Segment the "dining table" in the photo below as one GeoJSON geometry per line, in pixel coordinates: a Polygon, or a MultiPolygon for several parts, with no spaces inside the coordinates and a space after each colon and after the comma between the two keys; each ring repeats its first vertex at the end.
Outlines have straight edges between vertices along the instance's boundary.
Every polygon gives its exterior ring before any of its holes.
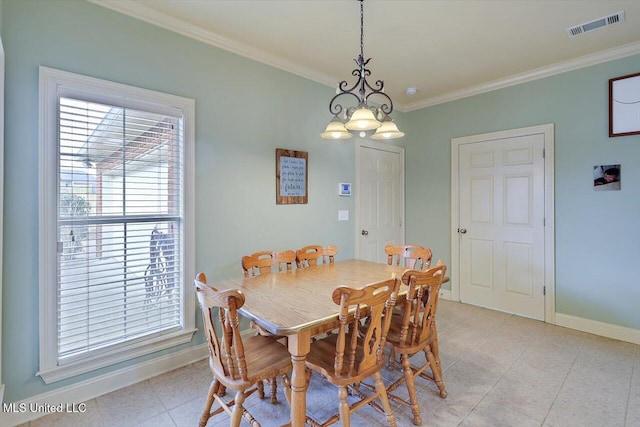
{"type": "Polygon", "coordinates": [[[293,367],[291,377],[291,409],[290,426],[304,427],[306,419],[306,394],[309,379],[305,372],[305,359],[310,350],[312,337],[332,329],[337,325],[339,307],[332,299],[332,293],[339,285],[357,288],[389,279],[394,275],[399,279],[408,267],[391,265],[356,259],[352,259],[292,270],[273,272],[250,277],[241,277],[217,281],[213,284],[218,290],[239,289],[245,294],[246,299],[240,313],[273,335],[286,336],[293,367]]]}

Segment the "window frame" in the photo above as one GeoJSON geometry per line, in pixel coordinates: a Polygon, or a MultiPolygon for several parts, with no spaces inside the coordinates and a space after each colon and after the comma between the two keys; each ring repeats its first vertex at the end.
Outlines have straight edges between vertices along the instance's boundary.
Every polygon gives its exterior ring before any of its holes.
{"type": "Polygon", "coordinates": [[[47,384],[182,344],[190,342],[195,332],[195,296],[190,287],[195,272],[195,100],[135,87],[40,66],[39,71],[39,237],[39,306],[40,310],[39,353],[40,368],[37,373],[47,384]],[[58,154],[58,95],[81,97],[85,100],[157,112],[182,112],[184,129],[183,164],[183,273],[181,277],[182,299],[180,330],[167,333],[159,333],[109,346],[85,358],[60,364],[58,360],[57,306],[58,270],[57,242],[58,154]]]}

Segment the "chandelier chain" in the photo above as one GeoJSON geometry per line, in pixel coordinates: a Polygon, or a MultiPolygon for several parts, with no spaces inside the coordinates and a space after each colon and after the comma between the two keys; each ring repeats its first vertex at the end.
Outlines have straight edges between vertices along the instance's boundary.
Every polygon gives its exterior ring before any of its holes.
{"type": "Polygon", "coordinates": [[[360,2],[360,16],[361,14],[360,25],[361,29],[360,36],[360,45],[361,51],[360,53],[362,58],[364,58],[364,29],[363,31],[364,25],[364,10],[363,6],[364,0],[359,0],[360,2]]]}

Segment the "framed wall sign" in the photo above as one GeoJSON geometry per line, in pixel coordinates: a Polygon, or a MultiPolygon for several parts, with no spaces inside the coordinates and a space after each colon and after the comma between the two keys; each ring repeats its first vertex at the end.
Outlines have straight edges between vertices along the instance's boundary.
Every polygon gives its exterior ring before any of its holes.
{"type": "Polygon", "coordinates": [[[276,149],[276,204],[308,204],[308,152],[280,149],[276,149]]]}
{"type": "Polygon", "coordinates": [[[640,134],[640,73],[609,79],[609,136],[613,137],[640,134]]]}

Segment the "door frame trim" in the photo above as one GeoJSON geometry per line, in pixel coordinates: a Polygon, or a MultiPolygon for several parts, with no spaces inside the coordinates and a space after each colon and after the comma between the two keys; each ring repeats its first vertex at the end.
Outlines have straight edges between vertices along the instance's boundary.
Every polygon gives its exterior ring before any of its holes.
{"type": "Polygon", "coordinates": [[[544,134],[544,201],[545,205],[544,212],[545,217],[544,236],[544,281],[545,291],[544,306],[544,322],[556,324],[555,297],[555,229],[554,206],[554,123],[541,125],[455,138],[451,138],[451,269],[449,273],[451,284],[451,300],[460,301],[459,270],[460,266],[459,253],[460,247],[458,230],[459,224],[459,150],[461,145],[499,139],[503,139],[536,134],[544,134]]]}
{"type": "Polygon", "coordinates": [[[360,148],[362,147],[384,151],[396,153],[400,155],[401,178],[401,209],[402,229],[401,234],[402,244],[404,244],[406,227],[405,208],[405,148],[403,147],[375,141],[368,139],[359,138],[355,144],[355,174],[354,199],[355,205],[354,209],[355,221],[355,227],[354,231],[355,241],[355,258],[359,259],[361,254],[360,241],[359,237],[360,229],[360,183],[361,153],[360,148]]]}

